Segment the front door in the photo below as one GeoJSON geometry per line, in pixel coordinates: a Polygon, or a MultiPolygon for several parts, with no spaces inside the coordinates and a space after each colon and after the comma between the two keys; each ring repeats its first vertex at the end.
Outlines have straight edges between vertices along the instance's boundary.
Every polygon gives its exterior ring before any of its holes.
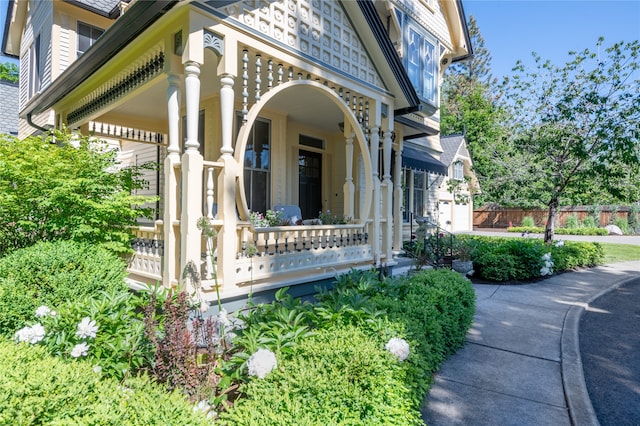
{"type": "Polygon", "coordinates": [[[317,218],[319,213],[322,209],[322,194],[321,190],[322,172],[322,154],[303,150],[299,150],[299,156],[298,160],[299,170],[299,205],[303,219],[317,218]]]}

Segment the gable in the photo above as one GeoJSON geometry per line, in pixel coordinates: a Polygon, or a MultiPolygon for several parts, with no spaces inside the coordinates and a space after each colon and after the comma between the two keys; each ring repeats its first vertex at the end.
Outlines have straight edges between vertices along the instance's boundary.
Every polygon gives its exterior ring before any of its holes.
{"type": "Polygon", "coordinates": [[[364,44],[354,28],[346,12],[337,1],[303,0],[285,2],[272,0],[245,0],[220,7],[215,0],[203,2],[248,28],[263,38],[269,39],[277,44],[304,56],[316,63],[378,88],[385,89],[383,82],[364,44]]]}

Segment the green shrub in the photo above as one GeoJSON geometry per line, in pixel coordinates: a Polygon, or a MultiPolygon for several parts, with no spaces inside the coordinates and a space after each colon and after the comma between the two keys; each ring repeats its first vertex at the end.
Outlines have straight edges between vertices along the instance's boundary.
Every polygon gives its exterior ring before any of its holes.
{"type": "Polygon", "coordinates": [[[507,228],[507,232],[522,233],[544,233],[544,228],[540,227],[531,226],[527,226],[527,227],[522,226],[520,227],[511,227],[507,228]]]}
{"type": "Polygon", "coordinates": [[[565,228],[570,229],[576,229],[580,227],[578,217],[576,213],[573,214],[566,217],[565,228]]]}
{"type": "Polygon", "coordinates": [[[522,227],[535,227],[535,222],[532,216],[524,216],[522,222],[522,227]]]}
{"type": "MultiPolygon", "coordinates": [[[[278,356],[278,368],[263,379],[253,379],[241,389],[247,396],[237,401],[231,410],[222,414],[217,424],[236,425],[357,425],[368,424],[401,425],[422,424],[419,410],[411,403],[411,396],[405,382],[408,361],[401,362],[395,359],[384,348],[384,341],[376,339],[351,326],[320,330],[294,347],[290,354],[278,356]]],[[[410,357],[419,355],[410,352],[410,357]]]]}
{"type": "Polygon", "coordinates": [[[211,421],[206,419],[204,413],[194,411],[193,406],[180,394],[172,393],[144,378],[136,378],[121,382],[101,377],[100,373],[94,372],[91,364],[83,361],[68,363],[48,355],[44,348],[0,340],[0,425],[64,424],[121,425],[167,425],[171,424],[210,425],[211,421]]]}
{"type": "Polygon", "coordinates": [[[223,424],[421,424],[419,411],[432,380],[432,376],[444,359],[462,345],[467,331],[471,325],[475,307],[475,294],[468,280],[449,270],[422,271],[412,277],[380,278],[375,271],[355,271],[339,276],[333,289],[319,293],[316,304],[300,301],[280,291],[274,303],[253,307],[244,317],[246,327],[233,342],[247,350],[236,355],[227,366],[234,365],[237,371],[243,372],[245,359],[259,348],[268,348],[277,354],[279,367],[263,380],[251,379],[241,389],[248,396],[240,398],[229,412],[222,415],[223,424]],[[411,347],[409,358],[401,364],[389,357],[384,348],[389,339],[394,337],[404,338],[411,347]]]}
{"type": "Polygon", "coordinates": [[[36,308],[42,304],[56,310],[64,302],[80,299],[84,296],[94,294],[102,290],[109,291],[125,288],[125,263],[115,255],[100,247],[66,241],[41,242],[30,247],[16,251],[0,259],[0,335],[12,336],[15,331],[23,326],[26,320],[32,317],[36,308]]]}
{"type": "Polygon", "coordinates": [[[593,217],[589,216],[586,216],[582,221],[581,227],[586,228],[597,228],[596,222],[595,221],[593,217]]]}
{"type": "Polygon", "coordinates": [[[40,241],[71,240],[103,246],[117,253],[131,253],[131,226],[136,226],[138,217],[151,215],[151,209],[143,208],[144,203],[155,201],[155,197],[132,195],[149,184],[141,178],[144,169],[155,167],[149,164],[131,167],[113,167],[118,153],[96,140],[57,131],[55,141],[37,136],[19,140],[7,135],[0,135],[0,227],[0,256],[17,249],[33,245],[40,241]]]}
{"type": "Polygon", "coordinates": [[[582,228],[575,228],[571,229],[567,228],[556,228],[555,233],[558,235],[608,235],[608,231],[604,228],[588,228],[584,227],[582,228]]]}
{"type": "Polygon", "coordinates": [[[632,233],[640,233],[640,203],[634,203],[629,206],[628,215],[627,221],[628,221],[629,228],[632,233]]]}
{"type": "Polygon", "coordinates": [[[561,271],[570,270],[578,267],[593,266],[603,263],[604,258],[604,250],[601,244],[597,243],[583,242],[566,241],[561,246],[556,244],[552,248],[552,257],[554,261],[556,270],[561,271]]]}
{"type": "Polygon", "coordinates": [[[631,234],[629,224],[627,220],[622,218],[616,218],[614,222],[615,225],[619,227],[623,234],[631,234]]]}
{"type": "Polygon", "coordinates": [[[592,266],[602,263],[604,256],[602,246],[597,243],[583,242],[564,242],[560,244],[546,245],[542,239],[534,238],[502,238],[473,236],[478,242],[478,247],[474,261],[475,276],[493,281],[526,280],[541,276],[541,269],[544,264],[542,256],[547,253],[551,253],[551,259],[554,263],[553,271],[559,272],[581,266],[592,266]]]}

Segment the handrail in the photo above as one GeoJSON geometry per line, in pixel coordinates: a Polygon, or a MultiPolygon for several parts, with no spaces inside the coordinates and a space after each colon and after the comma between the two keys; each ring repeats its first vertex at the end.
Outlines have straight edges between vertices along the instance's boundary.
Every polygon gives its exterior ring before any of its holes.
{"type": "MultiPolygon", "coordinates": [[[[445,265],[444,258],[446,256],[440,256],[440,242],[443,238],[444,234],[448,234],[449,242],[448,252],[448,256],[452,261],[453,257],[453,250],[455,234],[441,227],[436,223],[432,222],[429,217],[421,217],[415,221],[421,223],[427,224],[427,229],[435,229],[436,243],[435,251],[435,255],[436,260],[435,267],[440,267],[445,265]]],[[[413,212],[409,215],[412,223],[414,217],[413,212]]],[[[426,240],[426,233],[425,235],[425,242],[426,240]]]]}

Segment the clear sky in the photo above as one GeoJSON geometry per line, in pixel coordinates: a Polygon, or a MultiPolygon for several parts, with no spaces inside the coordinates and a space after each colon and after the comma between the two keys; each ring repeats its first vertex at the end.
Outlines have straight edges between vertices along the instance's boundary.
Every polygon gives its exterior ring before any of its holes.
{"type": "Polygon", "coordinates": [[[603,36],[605,40],[603,46],[607,47],[619,41],[627,41],[640,40],[640,0],[462,0],[466,16],[474,15],[481,34],[485,40],[485,46],[492,54],[492,75],[500,79],[509,73],[519,59],[528,64],[533,64],[531,53],[535,53],[557,65],[564,65],[570,58],[567,52],[587,49],[597,51],[596,43],[599,37],[603,36]]]}
{"type": "MultiPolygon", "coordinates": [[[[486,44],[493,56],[492,71],[495,78],[508,74],[518,59],[531,63],[531,52],[535,51],[545,59],[549,59],[557,65],[562,65],[569,59],[567,53],[571,50],[594,49],[599,36],[605,37],[605,46],[621,41],[640,40],[640,0],[463,0],[466,15],[475,17],[486,44]]],[[[0,0],[0,27],[4,27],[5,17],[8,0],[0,0]]],[[[9,59],[3,56],[0,60],[5,61],[9,59]]]]}

